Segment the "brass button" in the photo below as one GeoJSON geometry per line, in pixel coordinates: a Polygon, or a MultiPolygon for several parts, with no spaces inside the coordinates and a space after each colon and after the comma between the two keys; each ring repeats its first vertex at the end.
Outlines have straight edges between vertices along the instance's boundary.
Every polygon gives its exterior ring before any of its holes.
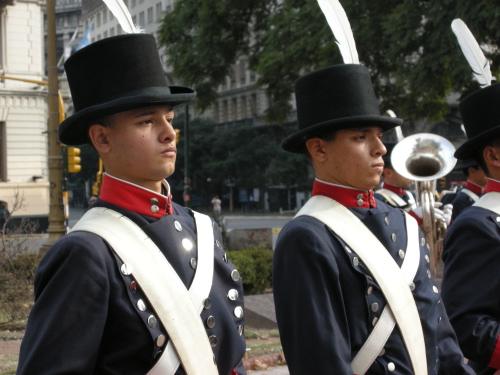
{"type": "Polygon", "coordinates": [[[239,272],[235,269],[231,272],[231,276],[232,280],[236,282],[239,281],[240,277],[239,272]]]}
{"type": "Polygon", "coordinates": [[[151,198],[150,200],[150,204],[154,205],[158,205],[159,203],[159,202],[158,198],[151,198]]]}
{"type": "Polygon", "coordinates": [[[371,311],[373,312],[377,312],[379,309],[379,304],[377,303],[373,303],[371,306],[371,311]]]}
{"type": "Polygon", "coordinates": [[[155,327],[157,323],[157,319],[152,315],[151,314],[148,318],[147,323],[148,321],[148,326],[151,328],[155,328],[155,327]]]}
{"type": "Polygon", "coordinates": [[[164,335],[161,335],[157,337],[156,342],[157,347],[161,347],[165,344],[166,338],[164,335]]]}
{"type": "Polygon", "coordinates": [[[136,293],[137,291],[137,284],[135,280],[133,280],[129,285],[129,289],[131,293],[136,293]]]}
{"type": "Polygon", "coordinates": [[[207,319],[206,323],[208,328],[213,328],[215,325],[215,317],[213,316],[209,316],[207,319]]]}
{"type": "Polygon", "coordinates": [[[193,243],[188,238],[184,238],[182,241],[182,245],[186,251],[190,251],[193,247],[193,243]]]}
{"type": "Polygon", "coordinates": [[[235,301],[238,299],[239,295],[238,291],[235,289],[230,289],[227,295],[230,300],[235,301]]]}
{"type": "Polygon", "coordinates": [[[399,253],[399,257],[402,259],[406,258],[405,257],[405,252],[401,249],[400,248],[398,255],[399,253]]]}
{"type": "Polygon", "coordinates": [[[204,299],[204,302],[203,303],[204,309],[208,309],[207,310],[211,308],[212,303],[211,299],[207,297],[208,298],[204,299]]]}
{"type": "Polygon", "coordinates": [[[197,260],[195,258],[191,258],[190,261],[190,265],[192,269],[196,269],[197,265],[197,260]]]}
{"type": "Polygon", "coordinates": [[[133,272],[133,266],[130,264],[125,263],[123,264],[122,264],[120,269],[122,274],[127,276],[132,274],[133,272]]]}
{"type": "Polygon", "coordinates": [[[352,261],[354,266],[356,266],[356,268],[359,264],[359,259],[357,257],[353,257],[352,261]]]}
{"type": "Polygon", "coordinates": [[[180,232],[181,230],[182,232],[182,226],[179,221],[175,220],[174,222],[174,226],[176,230],[180,232]]]}
{"type": "Polygon", "coordinates": [[[152,205],[150,209],[152,213],[157,213],[159,211],[159,207],[156,205],[152,205]]]}
{"type": "Polygon", "coordinates": [[[141,299],[140,298],[137,302],[137,307],[140,311],[144,311],[146,310],[146,306],[143,300],[141,299]]]}
{"type": "Polygon", "coordinates": [[[212,347],[216,347],[218,342],[217,336],[213,335],[209,337],[209,341],[212,347]]]}
{"type": "Polygon", "coordinates": [[[238,318],[242,318],[244,313],[243,310],[244,309],[240,306],[237,306],[234,310],[234,315],[238,318]]]}

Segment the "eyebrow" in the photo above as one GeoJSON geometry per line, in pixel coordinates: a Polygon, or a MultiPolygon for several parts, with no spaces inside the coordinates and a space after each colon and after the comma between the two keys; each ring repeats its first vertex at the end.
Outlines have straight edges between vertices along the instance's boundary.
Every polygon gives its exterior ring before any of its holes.
{"type": "MultiPolygon", "coordinates": [[[[154,109],[148,109],[138,113],[133,117],[136,118],[157,114],[159,111],[163,111],[163,109],[156,108],[154,109]]],[[[173,112],[173,109],[170,107],[165,113],[167,114],[173,112]]]]}

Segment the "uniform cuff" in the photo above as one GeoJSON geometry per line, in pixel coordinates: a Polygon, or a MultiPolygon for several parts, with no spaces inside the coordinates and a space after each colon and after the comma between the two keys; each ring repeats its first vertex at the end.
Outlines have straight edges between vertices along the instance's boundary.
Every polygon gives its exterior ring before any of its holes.
{"type": "Polygon", "coordinates": [[[490,362],[488,366],[496,369],[500,369],[500,336],[499,336],[491,358],[490,362]]]}
{"type": "Polygon", "coordinates": [[[423,220],[415,213],[413,211],[409,211],[408,214],[414,218],[417,222],[418,226],[421,226],[423,224],[423,220]]]}

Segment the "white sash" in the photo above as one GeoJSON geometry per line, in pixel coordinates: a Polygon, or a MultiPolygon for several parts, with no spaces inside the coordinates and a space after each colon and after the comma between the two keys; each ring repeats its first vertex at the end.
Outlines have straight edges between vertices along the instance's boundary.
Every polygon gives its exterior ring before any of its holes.
{"type": "MultiPolygon", "coordinates": [[[[412,294],[405,276],[387,250],[373,234],[354,214],[334,200],[323,196],[313,196],[304,206],[296,216],[306,215],[316,218],[330,227],[363,261],[380,287],[391,310],[384,310],[385,315],[393,315],[398,325],[404,340],[414,371],[415,375],[427,375],[425,344],[419,314],[412,294]]],[[[408,243],[418,243],[418,229],[415,221],[407,216],[406,221],[410,229],[407,229],[408,243]]],[[[390,324],[390,319],[384,318],[384,324],[390,326],[380,330],[391,333],[390,324]]],[[[366,367],[366,361],[361,361],[361,367],[366,367]]],[[[411,262],[410,268],[415,268],[415,262],[411,262]]],[[[418,258],[420,252],[416,251],[418,258]]],[[[414,252],[409,256],[414,257],[414,252]]]]}
{"type": "Polygon", "coordinates": [[[376,191],[375,193],[383,196],[389,203],[391,205],[398,208],[404,208],[407,212],[414,208],[415,204],[415,200],[412,194],[407,191],[405,193],[408,198],[408,201],[406,201],[393,191],[383,188],[376,191]]]}
{"type": "Polygon", "coordinates": [[[474,202],[478,201],[479,197],[479,196],[470,190],[466,188],[465,188],[460,191],[462,192],[470,197],[474,202]]]}
{"type": "Polygon", "coordinates": [[[475,202],[473,206],[477,206],[491,211],[499,215],[500,215],[500,193],[498,192],[490,192],[485,194],[475,202]]]}
{"type": "Polygon", "coordinates": [[[114,210],[99,207],[88,210],[70,231],[85,231],[95,233],[107,241],[123,262],[132,266],[133,270],[132,274],[145,294],[166,330],[170,339],[164,352],[147,375],[174,374],[181,362],[188,375],[208,374],[219,375],[214,360],[214,356],[200,315],[204,299],[208,297],[211,288],[213,275],[213,246],[214,242],[212,225],[209,217],[195,212],[197,234],[198,256],[196,272],[189,292],[175,271],[155,244],[139,227],[128,218],[114,210]]]}

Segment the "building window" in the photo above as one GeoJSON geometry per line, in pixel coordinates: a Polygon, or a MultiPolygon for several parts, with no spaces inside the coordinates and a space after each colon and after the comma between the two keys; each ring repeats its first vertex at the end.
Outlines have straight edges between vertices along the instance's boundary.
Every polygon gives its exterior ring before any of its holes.
{"type": "Polygon", "coordinates": [[[162,15],[162,4],[161,2],[156,4],[156,19],[159,20],[161,19],[162,15]]]}
{"type": "Polygon", "coordinates": [[[237,100],[238,99],[234,98],[231,100],[232,104],[232,120],[234,121],[238,120],[238,113],[237,100]]]}
{"type": "Polygon", "coordinates": [[[100,27],[101,25],[101,14],[99,13],[97,13],[96,18],[96,27],[100,27]]]}
{"type": "Polygon", "coordinates": [[[145,24],[145,15],[144,11],[139,13],[139,24],[140,26],[144,26],[145,24]]]}
{"type": "Polygon", "coordinates": [[[136,0],[131,0],[132,6],[133,9],[136,5],[136,0]]]}
{"type": "Polygon", "coordinates": [[[228,120],[228,104],[227,100],[224,100],[223,103],[223,122],[227,122],[228,120]]]}
{"type": "Polygon", "coordinates": [[[107,38],[108,36],[108,31],[104,31],[103,36],[103,38],[107,38]]]}
{"type": "Polygon", "coordinates": [[[113,26],[110,30],[110,35],[111,37],[115,35],[115,30],[113,26]]]}
{"type": "Polygon", "coordinates": [[[247,100],[246,96],[242,96],[241,99],[241,117],[244,119],[248,118],[247,117],[247,100]]]}
{"type": "Polygon", "coordinates": [[[108,20],[108,11],[109,10],[105,9],[103,11],[103,24],[106,24],[108,20]]]}
{"type": "Polygon", "coordinates": [[[258,107],[257,96],[256,94],[252,94],[251,97],[251,101],[250,103],[252,114],[255,118],[258,114],[258,107]]]}
{"type": "Polygon", "coordinates": [[[240,85],[244,86],[246,83],[246,65],[247,65],[245,60],[241,60],[240,65],[239,63],[240,71],[239,69],[240,79],[240,85]]]}
{"type": "Polygon", "coordinates": [[[152,22],[154,21],[153,14],[153,7],[149,7],[147,10],[147,16],[148,24],[154,23],[152,22]]]}

